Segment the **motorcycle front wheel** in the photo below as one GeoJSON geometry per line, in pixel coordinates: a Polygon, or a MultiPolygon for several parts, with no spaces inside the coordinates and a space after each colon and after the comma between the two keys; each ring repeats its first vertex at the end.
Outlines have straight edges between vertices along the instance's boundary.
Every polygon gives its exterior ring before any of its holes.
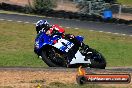
{"type": "Polygon", "coordinates": [[[90,68],[94,68],[105,69],[106,65],[106,61],[103,55],[94,49],[90,49],[90,50],[92,53],[90,57],[92,57],[90,59],[91,61],[90,68]]]}

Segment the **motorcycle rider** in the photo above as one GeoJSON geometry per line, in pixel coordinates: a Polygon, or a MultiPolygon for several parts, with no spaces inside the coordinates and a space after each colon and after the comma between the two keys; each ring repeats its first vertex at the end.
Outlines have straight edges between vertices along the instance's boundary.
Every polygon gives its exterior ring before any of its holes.
{"type": "Polygon", "coordinates": [[[68,40],[73,42],[75,44],[83,49],[84,49],[84,53],[85,53],[88,51],[89,47],[89,46],[86,45],[82,42],[78,41],[78,40],[74,35],[70,34],[65,34],[65,30],[59,26],[57,25],[50,25],[48,21],[46,20],[39,20],[36,24],[36,31],[38,35],[40,32],[44,32],[48,35],[51,36],[51,35],[56,33],[61,34],[62,38],[64,38],[68,39],[68,40]]]}
{"type": "Polygon", "coordinates": [[[37,34],[41,32],[45,32],[46,34],[51,36],[53,34],[57,33],[57,32],[61,34],[62,34],[66,31],[64,29],[55,24],[56,25],[51,25],[46,21],[48,20],[39,20],[36,24],[36,30],[37,34]]]}

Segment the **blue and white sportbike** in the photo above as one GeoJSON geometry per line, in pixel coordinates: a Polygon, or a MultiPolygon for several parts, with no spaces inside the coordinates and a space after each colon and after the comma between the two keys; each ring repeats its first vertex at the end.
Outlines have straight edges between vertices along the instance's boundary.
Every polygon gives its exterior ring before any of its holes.
{"type": "MultiPolygon", "coordinates": [[[[53,67],[77,67],[81,66],[85,67],[96,68],[105,69],[106,65],[106,62],[104,57],[97,51],[91,48],[86,52],[80,47],[75,44],[67,39],[62,38],[60,35],[56,34],[55,34],[51,36],[48,35],[43,32],[40,32],[37,36],[35,40],[34,49],[34,50],[37,55],[42,57],[42,59],[48,66],[53,67]]],[[[81,36],[76,36],[77,39],[81,42],[83,42],[83,37],[81,36]]]]}

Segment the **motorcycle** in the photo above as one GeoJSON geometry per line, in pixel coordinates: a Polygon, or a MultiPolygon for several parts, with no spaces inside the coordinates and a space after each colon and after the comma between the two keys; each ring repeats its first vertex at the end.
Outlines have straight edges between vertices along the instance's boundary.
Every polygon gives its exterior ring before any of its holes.
{"type": "MultiPolygon", "coordinates": [[[[106,65],[106,63],[105,59],[102,54],[95,50],[96,49],[89,48],[87,52],[83,51],[85,50],[79,47],[75,44],[67,39],[63,38],[58,34],[54,34],[51,36],[48,35],[44,32],[40,32],[36,38],[35,41],[34,47],[34,51],[37,55],[42,57],[42,59],[48,66],[53,67],[68,67],[75,68],[81,66],[85,67],[96,68],[105,69],[106,65]]],[[[81,36],[74,36],[81,42],[83,42],[84,38],[81,36]]]]}

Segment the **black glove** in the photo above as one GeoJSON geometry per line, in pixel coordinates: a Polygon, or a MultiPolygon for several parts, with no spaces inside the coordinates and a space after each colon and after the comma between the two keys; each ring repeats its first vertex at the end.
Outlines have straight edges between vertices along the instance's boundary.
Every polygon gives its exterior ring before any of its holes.
{"type": "Polygon", "coordinates": [[[52,32],[52,34],[58,34],[59,32],[58,31],[54,29],[52,32]]]}
{"type": "Polygon", "coordinates": [[[61,33],[57,30],[53,29],[55,30],[53,30],[51,35],[54,36],[52,35],[57,35],[62,36],[63,33],[61,33]]]}

